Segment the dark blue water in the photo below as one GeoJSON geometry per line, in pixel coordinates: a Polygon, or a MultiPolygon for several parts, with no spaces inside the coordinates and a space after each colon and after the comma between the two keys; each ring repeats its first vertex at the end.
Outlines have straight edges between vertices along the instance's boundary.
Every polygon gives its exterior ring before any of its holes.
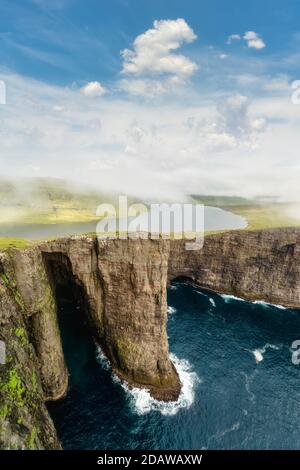
{"type": "Polygon", "coordinates": [[[136,391],[130,394],[113,378],[105,361],[101,359],[88,333],[83,329],[81,311],[67,304],[61,306],[60,319],[66,357],[71,376],[71,385],[67,398],[50,406],[50,411],[56,425],[60,439],[65,449],[294,449],[300,449],[300,366],[293,365],[291,358],[291,343],[300,337],[300,312],[267,305],[255,304],[204,292],[184,282],[176,282],[168,293],[169,315],[168,330],[171,352],[176,355],[175,359],[184,382],[184,393],[177,405],[162,405],[150,399],[147,393],[136,391]]]}

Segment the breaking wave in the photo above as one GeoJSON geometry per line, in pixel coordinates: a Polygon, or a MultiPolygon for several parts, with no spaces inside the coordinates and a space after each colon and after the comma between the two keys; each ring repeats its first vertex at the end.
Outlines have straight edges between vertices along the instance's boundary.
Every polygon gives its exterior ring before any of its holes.
{"type": "MultiPolygon", "coordinates": [[[[170,358],[175,366],[182,384],[181,394],[176,402],[164,402],[156,400],[152,397],[147,389],[133,388],[129,387],[127,383],[120,380],[116,375],[112,373],[113,382],[119,383],[126,392],[130,400],[131,407],[134,412],[140,415],[143,415],[151,411],[155,411],[159,412],[163,415],[175,415],[180,409],[189,408],[194,403],[196,385],[201,382],[198,376],[192,369],[192,367],[188,360],[180,359],[175,354],[170,354],[170,358]]],[[[100,347],[97,346],[97,353],[96,357],[99,364],[106,370],[111,370],[110,363],[100,347]]]]}
{"type": "Polygon", "coordinates": [[[274,307],[283,310],[287,310],[287,308],[279,304],[275,304],[269,303],[265,301],[260,300],[252,301],[248,301],[239,297],[232,295],[224,294],[220,294],[224,300],[226,304],[232,300],[236,301],[247,302],[251,303],[255,305],[259,305],[267,307],[274,307]]]}
{"type": "Polygon", "coordinates": [[[207,297],[207,293],[201,291],[197,289],[194,290],[195,293],[204,297],[207,297]]]}
{"type": "Polygon", "coordinates": [[[221,294],[221,296],[224,300],[226,303],[231,301],[232,300],[245,302],[245,300],[236,296],[232,295],[225,294],[221,294]]]}
{"type": "Polygon", "coordinates": [[[277,304],[273,304],[263,301],[255,301],[252,303],[260,305],[267,307],[273,307],[283,310],[287,310],[287,308],[281,305],[277,304]]]}
{"type": "Polygon", "coordinates": [[[169,315],[175,314],[177,310],[176,309],[175,307],[170,306],[169,305],[167,310],[169,315]]]}
{"type": "Polygon", "coordinates": [[[97,362],[101,365],[104,370],[111,370],[111,366],[109,361],[108,359],[102,350],[100,346],[96,345],[96,350],[97,350],[96,354],[96,358],[97,362]]]}

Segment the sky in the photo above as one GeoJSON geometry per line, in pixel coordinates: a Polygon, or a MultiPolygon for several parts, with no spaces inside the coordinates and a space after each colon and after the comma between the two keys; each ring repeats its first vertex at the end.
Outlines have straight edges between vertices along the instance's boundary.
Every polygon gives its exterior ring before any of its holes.
{"type": "Polygon", "coordinates": [[[300,1],[266,0],[118,0],[0,0],[0,175],[10,177],[60,177],[95,186],[99,189],[125,192],[145,197],[176,198],[190,193],[247,196],[276,196],[284,200],[300,200],[299,122],[300,118],[300,1]]]}

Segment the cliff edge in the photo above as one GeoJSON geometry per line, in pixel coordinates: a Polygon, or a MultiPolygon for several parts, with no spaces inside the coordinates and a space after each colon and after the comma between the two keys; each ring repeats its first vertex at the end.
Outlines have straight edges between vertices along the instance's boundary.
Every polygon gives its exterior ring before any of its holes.
{"type": "Polygon", "coordinates": [[[146,387],[155,398],[163,400],[176,400],[180,394],[181,384],[175,368],[170,360],[167,333],[167,285],[175,278],[185,276],[203,288],[252,300],[261,300],[296,308],[300,306],[300,228],[251,232],[235,231],[206,236],[203,250],[187,252],[184,240],[143,239],[131,240],[98,240],[92,237],[73,237],[51,241],[23,250],[12,249],[0,254],[0,339],[6,343],[6,365],[0,365],[0,449],[59,449],[60,445],[51,419],[45,405],[46,401],[59,399],[67,392],[68,380],[57,316],[57,294],[67,288],[81,305],[95,340],[102,348],[110,361],[114,372],[131,386],[146,387]]]}

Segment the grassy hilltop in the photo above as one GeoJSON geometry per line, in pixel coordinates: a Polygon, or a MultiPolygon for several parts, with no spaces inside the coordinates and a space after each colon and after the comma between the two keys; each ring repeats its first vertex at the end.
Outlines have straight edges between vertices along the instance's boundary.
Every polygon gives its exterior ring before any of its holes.
{"type": "Polygon", "coordinates": [[[76,222],[86,222],[96,219],[96,209],[99,204],[104,203],[114,203],[115,199],[112,195],[92,190],[82,189],[78,186],[67,182],[63,180],[46,178],[33,178],[21,181],[17,183],[6,180],[0,180],[0,224],[18,223],[19,224],[32,224],[36,223],[40,224],[76,222]]]}
{"type": "Polygon", "coordinates": [[[223,196],[192,195],[192,199],[197,202],[209,206],[215,206],[242,216],[248,221],[248,226],[245,230],[260,230],[273,228],[300,227],[300,206],[293,203],[280,203],[271,198],[262,198],[248,199],[239,197],[223,196]]]}
{"type": "MultiPolygon", "coordinates": [[[[100,203],[109,203],[116,204],[116,197],[110,194],[90,189],[83,189],[77,185],[69,183],[63,180],[47,178],[33,178],[16,182],[4,179],[0,179],[0,225],[47,224],[53,224],[79,222],[87,222],[96,220],[96,209],[100,203]]],[[[29,241],[18,238],[0,238],[0,250],[11,246],[21,248],[26,247],[29,241]]]]}

